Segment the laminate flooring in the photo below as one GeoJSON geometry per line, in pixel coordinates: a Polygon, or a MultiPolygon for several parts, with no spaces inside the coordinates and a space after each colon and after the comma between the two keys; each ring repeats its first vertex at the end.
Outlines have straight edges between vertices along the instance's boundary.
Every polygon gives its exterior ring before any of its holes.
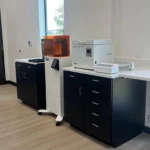
{"type": "MultiPolygon", "coordinates": [[[[0,150],[114,150],[110,147],[101,142],[98,141],[72,128],[66,123],[59,127],[55,127],[55,116],[47,115],[42,116],[38,116],[36,110],[24,104],[19,100],[17,98],[16,87],[7,84],[0,86],[0,150]]],[[[144,133],[120,147],[115,150],[150,150],[150,135],[144,133]]]]}

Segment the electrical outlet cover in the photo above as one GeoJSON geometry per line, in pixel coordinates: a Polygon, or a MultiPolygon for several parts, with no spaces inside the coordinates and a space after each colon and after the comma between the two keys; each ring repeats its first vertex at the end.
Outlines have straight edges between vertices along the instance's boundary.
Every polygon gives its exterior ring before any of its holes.
{"type": "Polygon", "coordinates": [[[149,127],[150,129],[150,113],[146,112],[145,122],[145,126],[149,127]]]}
{"type": "Polygon", "coordinates": [[[32,42],[30,41],[28,41],[28,45],[31,47],[32,46],[32,42]]]}
{"type": "Polygon", "coordinates": [[[140,58],[140,49],[136,49],[136,58],[140,58]]]}

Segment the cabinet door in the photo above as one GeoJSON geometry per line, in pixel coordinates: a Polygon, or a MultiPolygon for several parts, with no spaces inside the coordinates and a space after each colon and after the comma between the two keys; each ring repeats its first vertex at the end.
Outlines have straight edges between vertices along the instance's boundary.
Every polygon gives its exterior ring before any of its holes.
{"type": "Polygon", "coordinates": [[[82,75],[70,72],[65,72],[64,75],[64,100],[65,116],[66,122],[67,120],[70,124],[79,129],[84,130],[84,103],[82,93],[82,75]]]}
{"type": "Polygon", "coordinates": [[[26,96],[26,94],[25,81],[23,77],[23,72],[25,68],[24,69],[24,64],[20,63],[16,63],[16,72],[17,86],[17,95],[19,99],[24,101],[26,96]]]}
{"type": "Polygon", "coordinates": [[[25,66],[23,72],[22,71],[23,77],[24,82],[23,80],[24,84],[25,82],[24,87],[26,95],[24,97],[24,102],[25,102],[35,107],[36,108],[38,107],[37,102],[37,90],[36,75],[36,65],[25,64],[25,66]]]}
{"type": "Polygon", "coordinates": [[[24,102],[33,106],[37,108],[37,92],[36,75],[36,66],[34,65],[25,64],[21,63],[16,63],[16,70],[17,84],[17,88],[18,98],[24,102]]]}
{"type": "Polygon", "coordinates": [[[5,82],[5,73],[4,60],[4,54],[3,43],[2,30],[1,17],[1,12],[0,15],[0,84],[4,84],[5,82]]]}

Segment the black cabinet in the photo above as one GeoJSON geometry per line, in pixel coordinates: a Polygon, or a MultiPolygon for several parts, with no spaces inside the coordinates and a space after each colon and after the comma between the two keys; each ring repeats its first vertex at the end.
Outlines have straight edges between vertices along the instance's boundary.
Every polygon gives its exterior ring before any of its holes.
{"type": "Polygon", "coordinates": [[[145,109],[145,100],[146,82],[142,81],[126,79],[122,78],[111,79],[93,76],[76,73],[65,71],[64,74],[64,98],[65,118],[70,124],[72,126],[79,129],[84,132],[113,146],[116,147],[124,143],[133,138],[142,132],[144,127],[145,109]]]}
{"type": "Polygon", "coordinates": [[[5,69],[4,58],[4,54],[3,41],[2,28],[1,14],[0,12],[0,85],[5,83],[5,69]]]}
{"type": "Polygon", "coordinates": [[[16,72],[17,86],[17,90],[18,98],[23,101],[23,102],[28,104],[38,109],[44,109],[46,108],[45,83],[45,72],[44,63],[40,63],[35,65],[31,64],[29,64],[17,62],[16,65],[16,72]]]}
{"type": "Polygon", "coordinates": [[[82,96],[83,98],[82,91],[82,75],[74,73],[69,72],[65,72],[65,82],[64,86],[65,92],[64,90],[65,102],[65,106],[64,104],[65,110],[65,118],[70,124],[75,126],[77,128],[83,130],[84,128],[84,111],[83,106],[84,108],[84,102],[82,96]]]}

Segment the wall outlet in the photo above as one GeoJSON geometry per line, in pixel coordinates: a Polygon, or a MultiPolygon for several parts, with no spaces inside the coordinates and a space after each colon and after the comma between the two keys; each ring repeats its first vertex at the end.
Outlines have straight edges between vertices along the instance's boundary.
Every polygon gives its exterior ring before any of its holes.
{"type": "Polygon", "coordinates": [[[140,58],[141,57],[140,54],[140,49],[136,49],[136,58],[140,58]]]}
{"type": "Polygon", "coordinates": [[[146,107],[145,120],[145,125],[148,127],[150,127],[150,108],[149,105],[148,107],[146,103],[146,107]]]}
{"type": "Polygon", "coordinates": [[[145,121],[145,126],[149,127],[150,129],[150,114],[146,114],[145,121]]]}
{"type": "Polygon", "coordinates": [[[148,120],[150,123],[150,113],[148,116],[148,120]]]}

